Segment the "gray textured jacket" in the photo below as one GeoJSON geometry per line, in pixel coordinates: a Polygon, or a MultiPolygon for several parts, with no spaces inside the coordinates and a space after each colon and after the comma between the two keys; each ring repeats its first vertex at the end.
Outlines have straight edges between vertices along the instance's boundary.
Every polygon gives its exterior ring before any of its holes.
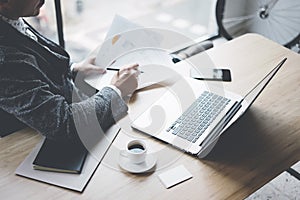
{"type": "MultiPolygon", "coordinates": [[[[61,140],[64,139],[76,138],[78,134],[78,126],[82,135],[85,132],[84,127],[95,127],[100,125],[102,129],[106,130],[108,128],[119,119],[126,114],[127,110],[126,104],[113,89],[106,87],[92,96],[88,96],[75,87],[72,81],[72,74],[70,70],[69,55],[59,46],[47,39],[31,28],[34,33],[38,36],[38,42],[33,40],[19,32],[8,24],[0,19],[0,114],[1,126],[0,131],[7,132],[23,124],[36,130],[49,138],[61,140]]],[[[92,128],[86,131],[97,130],[92,128]]]]}

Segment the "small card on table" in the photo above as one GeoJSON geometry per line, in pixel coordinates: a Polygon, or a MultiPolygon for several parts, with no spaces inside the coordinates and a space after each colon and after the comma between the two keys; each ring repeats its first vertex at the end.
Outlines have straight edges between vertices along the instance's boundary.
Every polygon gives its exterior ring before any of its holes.
{"type": "Polygon", "coordinates": [[[163,184],[167,189],[173,186],[183,182],[184,181],[189,179],[192,178],[192,174],[182,165],[179,166],[162,173],[158,175],[158,177],[163,184]]]}

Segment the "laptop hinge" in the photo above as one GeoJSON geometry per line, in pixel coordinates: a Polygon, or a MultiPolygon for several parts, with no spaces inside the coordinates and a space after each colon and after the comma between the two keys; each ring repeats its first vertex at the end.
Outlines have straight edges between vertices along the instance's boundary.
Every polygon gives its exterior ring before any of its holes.
{"type": "Polygon", "coordinates": [[[211,132],[208,136],[208,137],[203,140],[200,144],[199,146],[206,145],[204,146],[209,145],[210,142],[214,141],[215,138],[219,136],[219,134],[223,129],[229,122],[242,106],[242,103],[244,99],[243,99],[238,102],[235,102],[233,106],[231,108],[220,121],[211,132]]]}

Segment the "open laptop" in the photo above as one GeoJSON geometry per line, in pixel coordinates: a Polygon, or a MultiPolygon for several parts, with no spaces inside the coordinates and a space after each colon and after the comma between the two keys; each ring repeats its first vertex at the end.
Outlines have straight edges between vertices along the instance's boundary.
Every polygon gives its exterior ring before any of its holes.
{"type": "Polygon", "coordinates": [[[144,112],[133,121],[131,125],[134,129],[141,131],[176,147],[190,154],[196,155],[200,158],[205,157],[212,149],[216,143],[220,135],[246,111],[271,80],[288,58],[285,58],[274,68],[254,87],[250,90],[246,96],[242,97],[231,92],[227,91],[222,88],[218,90],[208,90],[204,87],[197,90],[196,100],[190,104],[184,112],[180,111],[177,106],[171,103],[172,99],[171,95],[168,92],[163,95],[144,112]],[[157,108],[163,108],[164,112],[159,112],[156,114],[154,113],[160,109],[157,108]],[[161,120],[162,122],[155,124],[154,121],[155,121],[161,120]],[[221,92],[214,92],[216,91],[223,91],[221,92]]]}

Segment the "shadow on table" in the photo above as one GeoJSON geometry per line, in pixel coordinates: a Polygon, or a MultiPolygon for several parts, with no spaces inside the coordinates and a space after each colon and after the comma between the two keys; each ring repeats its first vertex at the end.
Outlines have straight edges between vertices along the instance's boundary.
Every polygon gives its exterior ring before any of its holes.
{"type": "Polygon", "coordinates": [[[199,161],[212,168],[225,176],[234,180],[245,186],[250,183],[258,183],[254,185],[262,185],[292,165],[294,161],[289,155],[291,152],[296,153],[300,153],[295,141],[286,136],[293,133],[288,133],[288,124],[283,124],[279,116],[270,112],[264,113],[257,108],[253,107],[226,131],[221,137],[212,152],[204,159],[199,161]]]}

